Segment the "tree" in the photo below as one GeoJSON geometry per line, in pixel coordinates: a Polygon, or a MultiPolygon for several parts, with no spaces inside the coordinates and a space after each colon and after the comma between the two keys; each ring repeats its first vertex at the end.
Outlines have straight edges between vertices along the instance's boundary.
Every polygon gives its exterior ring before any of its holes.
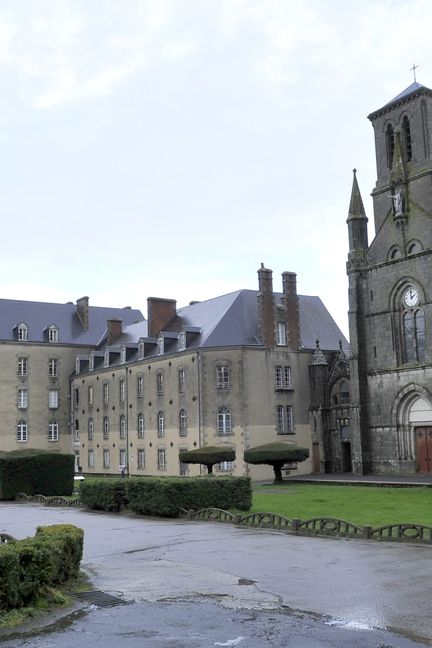
{"type": "Polygon", "coordinates": [[[203,446],[205,447],[195,449],[190,451],[184,451],[179,453],[179,460],[183,463],[201,464],[206,466],[209,474],[212,474],[214,465],[224,461],[233,461],[235,458],[235,450],[228,446],[203,446]]]}
{"type": "Polygon", "coordinates": [[[274,442],[257,446],[250,448],[244,452],[244,461],[251,464],[259,464],[272,465],[274,472],[274,483],[283,482],[282,473],[282,468],[285,463],[290,462],[299,462],[303,461],[309,457],[309,450],[295,445],[282,442],[274,442]]]}

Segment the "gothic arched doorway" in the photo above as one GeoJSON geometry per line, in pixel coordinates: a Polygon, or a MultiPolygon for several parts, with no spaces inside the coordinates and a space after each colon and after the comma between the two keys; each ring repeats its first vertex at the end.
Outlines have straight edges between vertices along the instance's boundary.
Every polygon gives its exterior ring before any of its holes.
{"type": "Polygon", "coordinates": [[[412,404],[409,413],[409,423],[414,432],[415,445],[416,467],[417,472],[426,473],[432,472],[432,409],[431,405],[425,398],[419,397],[412,404]]]}

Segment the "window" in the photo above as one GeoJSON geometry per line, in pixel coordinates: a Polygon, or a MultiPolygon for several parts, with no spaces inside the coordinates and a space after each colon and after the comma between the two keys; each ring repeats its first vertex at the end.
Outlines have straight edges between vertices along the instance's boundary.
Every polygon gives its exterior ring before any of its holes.
{"type": "Polygon", "coordinates": [[[137,451],[137,468],[143,470],[141,469],[145,469],[145,450],[141,448],[140,447],[137,451]]]}
{"type": "Polygon", "coordinates": [[[26,376],[28,373],[28,359],[25,357],[22,357],[18,358],[18,375],[21,376],[26,376]]]}
{"type": "Polygon", "coordinates": [[[109,468],[110,466],[110,453],[109,449],[104,449],[103,452],[103,467],[105,468],[109,468]]]}
{"type": "Polygon", "coordinates": [[[104,383],[103,386],[103,400],[104,404],[108,404],[109,402],[109,385],[108,383],[104,383]]]}
{"type": "Polygon", "coordinates": [[[186,333],[185,331],[181,331],[180,333],[179,331],[178,341],[178,345],[179,351],[184,351],[186,348],[186,333]]]}
{"type": "Polygon", "coordinates": [[[164,449],[158,449],[157,452],[157,469],[160,470],[166,470],[166,453],[164,449]]]}
{"type": "Polygon", "coordinates": [[[120,401],[122,401],[122,403],[125,399],[125,380],[120,380],[119,387],[120,401]]]}
{"type": "Polygon", "coordinates": [[[290,434],[294,433],[293,426],[293,417],[292,406],[277,405],[277,434],[290,434]]]}
{"type": "Polygon", "coordinates": [[[57,389],[53,389],[55,390],[49,390],[49,407],[50,409],[54,409],[58,408],[59,400],[59,393],[57,389]]]}
{"type": "Polygon", "coordinates": [[[79,388],[75,388],[74,391],[73,395],[74,399],[74,406],[76,410],[79,406],[80,399],[79,394],[79,388]]]}
{"type": "Polygon", "coordinates": [[[225,407],[220,407],[217,412],[217,431],[219,435],[230,435],[232,432],[232,427],[231,414],[229,408],[225,407]]]}
{"type": "Polygon", "coordinates": [[[412,158],[412,144],[410,128],[410,123],[408,118],[405,114],[402,121],[402,132],[403,146],[405,155],[405,159],[408,163],[412,158]]]}
{"type": "Polygon", "coordinates": [[[88,406],[91,407],[93,406],[94,402],[94,391],[93,386],[89,386],[88,389],[88,406]]]}
{"type": "Polygon", "coordinates": [[[127,449],[121,448],[119,452],[119,465],[122,466],[126,467],[127,463],[126,450],[127,449]]]}
{"type": "Polygon", "coordinates": [[[225,365],[219,365],[216,367],[217,389],[229,389],[229,366],[225,365]]]}
{"type": "Polygon", "coordinates": [[[124,415],[120,416],[119,429],[120,427],[120,437],[121,439],[125,439],[126,437],[126,419],[124,415]]]}
{"type": "Polygon", "coordinates": [[[388,124],[386,130],[386,142],[387,162],[388,168],[391,169],[393,161],[394,147],[395,145],[394,130],[391,124],[388,124]]]}
{"type": "Polygon", "coordinates": [[[48,441],[58,441],[59,437],[59,425],[58,421],[50,421],[48,427],[48,441]]]}
{"type": "Polygon", "coordinates": [[[181,455],[182,453],[187,451],[187,449],[186,448],[183,448],[179,449],[179,459],[180,457],[179,466],[179,474],[185,477],[188,473],[188,464],[186,463],[181,462],[181,455]]]}
{"type": "Polygon", "coordinates": [[[94,422],[93,418],[89,418],[88,421],[88,440],[91,441],[94,439],[94,422]]]}
{"type": "Polygon", "coordinates": [[[403,316],[403,334],[404,340],[405,362],[409,363],[414,362],[420,362],[425,360],[425,321],[424,312],[421,308],[415,311],[406,311],[403,316]]]}
{"type": "Polygon", "coordinates": [[[17,331],[17,335],[18,341],[28,341],[28,328],[26,324],[22,323],[23,324],[18,325],[17,331]]]}
{"type": "Polygon", "coordinates": [[[58,336],[58,330],[56,326],[53,325],[49,327],[48,332],[48,339],[50,343],[54,343],[58,342],[59,337],[58,336]]]}
{"type": "Polygon", "coordinates": [[[157,372],[157,391],[158,395],[162,395],[163,393],[163,375],[160,371],[158,374],[157,372]]]}
{"type": "MultiPolygon", "coordinates": [[[[342,382],[339,387],[339,403],[342,404],[348,404],[350,401],[350,396],[349,387],[348,383],[344,382],[342,382]]],[[[375,358],[376,356],[376,347],[374,347],[375,351],[375,358]]]]}
{"type": "Polygon", "coordinates": [[[276,367],[275,376],[276,389],[292,389],[291,370],[291,366],[280,366],[280,365],[276,367]]]}
{"type": "Polygon", "coordinates": [[[164,413],[161,411],[159,411],[157,421],[158,431],[158,435],[159,437],[163,437],[165,433],[165,422],[164,413]]]}
{"type": "Polygon", "coordinates": [[[137,424],[138,430],[138,438],[144,438],[144,417],[142,413],[139,413],[138,418],[138,426],[137,424]]]}
{"type": "Polygon", "coordinates": [[[58,359],[54,358],[50,358],[49,361],[49,367],[48,369],[49,377],[53,378],[58,376],[58,365],[59,367],[58,359]]]}
{"type": "Polygon", "coordinates": [[[285,322],[278,322],[277,325],[277,345],[280,346],[287,346],[286,326],[285,322]]]}
{"type": "Polygon", "coordinates": [[[26,389],[18,389],[18,408],[21,409],[26,409],[28,405],[28,390],[26,389]]]}
{"type": "Polygon", "coordinates": [[[110,427],[109,423],[109,419],[106,415],[103,420],[103,439],[107,440],[109,437],[109,431],[110,427]]]}
{"type": "Polygon", "coordinates": [[[185,391],[185,371],[184,369],[180,369],[178,372],[178,384],[179,392],[182,393],[185,391]]]}
{"type": "Polygon", "coordinates": [[[185,410],[181,409],[179,413],[179,432],[180,436],[186,436],[187,434],[187,415],[185,410]]]}
{"type": "Polygon", "coordinates": [[[95,463],[94,458],[94,451],[93,449],[89,449],[88,452],[88,467],[90,468],[94,468],[95,463]]]}
{"type": "Polygon", "coordinates": [[[75,442],[79,442],[80,440],[80,433],[79,420],[75,418],[74,440],[75,442]]]}
{"type": "Polygon", "coordinates": [[[20,442],[26,442],[28,439],[28,431],[27,424],[24,420],[20,420],[17,426],[17,441],[20,442]]]}
{"type": "Polygon", "coordinates": [[[234,462],[232,461],[223,461],[218,464],[218,467],[220,471],[232,471],[234,468],[234,462]]]}
{"type": "Polygon", "coordinates": [[[144,381],[143,376],[138,376],[137,379],[137,397],[139,398],[143,398],[144,394],[144,381]]]}

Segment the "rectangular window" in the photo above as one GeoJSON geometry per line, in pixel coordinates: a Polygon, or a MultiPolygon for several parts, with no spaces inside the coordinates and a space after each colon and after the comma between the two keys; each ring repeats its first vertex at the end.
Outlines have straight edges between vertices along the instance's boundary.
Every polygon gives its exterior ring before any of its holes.
{"type": "Polygon", "coordinates": [[[163,393],[163,375],[162,373],[158,373],[157,376],[157,391],[158,395],[162,395],[163,393]]]}
{"type": "Polygon", "coordinates": [[[293,411],[292,406],[287,406],[286,409],[286,421],[287,433],[289,434],[294,432],[293,419],[293,411]]]}
{"type": "Polygon", "coordinates": [[[287,344],[286,330],[286,326],[285,322],[278,322],[277,325],[277,345],[280,346],[286,346],[287,344]]]}
{"type": "Polygon", "coordinates": [[[54,358],[50,358],[49,361],[49,377],[57,377],[58,375],[58,359],[54,358]]]}
{"type": "Polygon", "coordinates": [[[126,420],[125,416],[121,416],[120,419],[120,437],[121,439],[125,439],[126,437],[126,420]]]}
{"type": "Polygon", "coordinates": [[[137,468],[140,469],[145,469],[145,450],[143,449],[138,449],[137,452],[137,468]]]}
{"type": "Polygon", "coordinates": [[[109,449],[104,449],[103,452],[103,468],[109,468],[110,466],[110,453],[109,449]]]}
{"type": "Polygon", "coordinates": [[[103,422],[103,439],[106,440],[109,438],[109,421],[108,417],[104,417],[103,422]]]}
{"type": "Polygon", "coordinates": [[[220,471],[232,471],[234,467],[234,462],[232,461],[223,461],[222,463],[221,461],[218,465],[220,471]]]}
{"type": "Polygon", "coordinates": [[[58,342],[58,329],[55,327],[50,327],[49,330],[49,342],[53,343],[54,342],[58,342]]]}
{"type": "Polygon", "coordinates": [[[143,414],[140,413],[138,416],[138,438],[144,438],[144,418],[143,414]]]}
{"type": "Polygon", "coordinates": [[[109,402],[109,385],[108,383],[104,383],[103,386],[103,400],[104,404],[108,404],[109,402]]]}
{"type": "Polygon", "coordinates": [[[58,441],[59,437],[59,425],[58,421],[53,421],[49,423],[48,430],[48,441],[58,441]]]}
{"type": "Polygon", "coordinates": [[[90,468],[94,468],[95,463],[94,456],[94,451],[93,449],[89,449],[88,452],[88,467],[90,468]]]}
{"type": "Polygon", "coordinates": [[[278,434],[291,434],[294,432],[293,421],[293,413],[292,406],[287,406],[279,405],[277,408],[277,430],[278,434]]]}
{"type": "Polygon", "coordinates": [[[79,388],[75,388],[74,391],[74,407],[76,410],[79,406],[80,399],[79,394],[79,388]]]}
{"type": "Polygon", "coordinates": [[[18,392],[18,408],[21,409],[26,409],[28,405],[28,390],[26,389],[19,389],[18,392]]]}
{"type": "Polygon", "coordinates": [[[165,470],[166,468],[166,453],[164,449],[158,449],[157,454],[157,466],[158,470],[165,470]]]}
{"type": "Polygon", "coordinates": [[[125,385],[125,380],[120,380],[119,387],[120,401],[123,402],[125,401],[125,390],[126,392],[125,385]]]}
{"type": "Polygon", "coordinates": [[[74,440],[75,442],[79,442],[80,440],[80,435],[79,420],[75,418],[74,440]]]}
{"type": "Polygon", "coordinates": [[[179,392],[182,393],[185,391],[185,371],[184,369],[180,369],[178,372],[178,382],[179,392]]]}
{"type": "Polygon", "coordinates": [[[226,365],[217,365],[217,389],[229,389],[229,367],[226,365]]]}
{"type": "Polygon", "coordinates": [[[126,450],[127,449],[121,448],[119,452],[119,466],[126,467],[127,460],[126,457],[126,450]]]}
{"type": "Polygon", "coordinates": [[[49,407],[50,409],[54,409],[58,408],[59,400],[59,394],[58,390],[49,390],[49,407]]]}
{"type": "Polygon", "coordinates": [[[28,431],[27,424],[25,421],[21,421],[18,423],[17,430],[17,441],[20,442],[26,442],[28,439],[28,431]]]}
{"type": "Polygon", "coordinates": [[[91,441],[94,439],[94,422],[93,418],[89,418],[88,423],[88,440],[91,441]]]}
{"type": "Polygon", "coordinates": [[[26,325],[20,325],[18,328],[18,340],[21,341],[27,341],[28,339],[28,329],[26,325]]]}
{"type": "Polygon", "coordinates": [[[18,375],[21,376],[26,376],[28,373],[28,359],[25,357],[20,357],[18,360],[18,375]]]}
{"type": "MultiPolygon", "coordinates": [[[[188,473],[188,464],[186,463],[181,462],[181,460],[180,459],[179,466],[179,474],[182,476],[186,476],[188,473]]],[[[179,457],[180,457],[182,453],[187,451],[187,449],[185,448],[183,448],[179,450],[179,457]]]]}
{"type": "Polygon", "coordinates": [[[137,397],[139,398],[143,398],[144,394],[144,381],[143,376],[138,376],[137,379],[137,397]]]}
{"type": "Polygon", "coordinates": [[[94,391],[93,386],[89,386],[88,389],[88,403],[89,407],[93,406],[94,400],[94,391]]]}
{"type": "Polygon", "coordinates": [[[275,385],[276,389],[292,389],[291,370],[291,366],[277,366],[275,372],[275,385]]]}

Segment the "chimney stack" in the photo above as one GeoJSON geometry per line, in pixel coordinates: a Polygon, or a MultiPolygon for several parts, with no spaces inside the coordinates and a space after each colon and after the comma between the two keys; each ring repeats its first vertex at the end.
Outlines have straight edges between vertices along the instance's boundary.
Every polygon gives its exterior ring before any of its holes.
{"type": "Polygon", "coordinates": [[[106,342],[108,346],[112,344],[121,337],[123,331],[122,328],[122,320],[120,319],[112,318],[107,320],[107,342],[106,342]]]}
{"type": "Polygon", "coordinates": [[[275,312],[273,291],[272,270],[265,268],[263,262],[258,272],[258,281],[259,285],[258,302],[258,315],[259,331],[261,339],[266,348],[273,348],[275,345],[275,312]]]}
{"type": "Polygon", "coordinates": [[[283,272],[282,275],[283,293],[282,300],[286,316],[286,323],[288,331],[288,347],[294,350],[299,349],[301,345],[300,325],[299,302],[297,292],[296,273],[292,272],[283,272]]]}
{"type": "Polygon", "coordinates": [[[176,300],[152,297],[147,298],[148,310],[148,333],[149,337],[158,337],[160,333],[176,316],[176,300]]]}
{"type": "Polygon", "coordinates": [[[76,305],[76,312],[81,322],[82,326],[84,330],[88,330],[89,326],[89,296],[85,296],[77,300],[76,305]]]}

